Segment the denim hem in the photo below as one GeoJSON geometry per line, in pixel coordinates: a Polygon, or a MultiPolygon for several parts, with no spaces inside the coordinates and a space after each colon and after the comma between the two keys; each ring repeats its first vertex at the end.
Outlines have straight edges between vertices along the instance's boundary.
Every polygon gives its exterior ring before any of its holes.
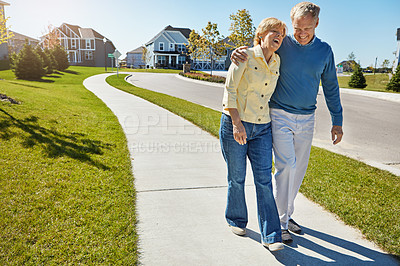
{"type": "Polygon", "coordinates": [[[228,225],[241,228],[246,228],[247,225],[243,226],[237,225],[231,221],[229,221],[227,220],[228,225]]]}
{"type": "Polygon", "coordinates": [[[262,243],[270,244],[278,242],[282,242],[282,238],[277,236],[273,237],[269,237],[262,239],[262,243]]]}

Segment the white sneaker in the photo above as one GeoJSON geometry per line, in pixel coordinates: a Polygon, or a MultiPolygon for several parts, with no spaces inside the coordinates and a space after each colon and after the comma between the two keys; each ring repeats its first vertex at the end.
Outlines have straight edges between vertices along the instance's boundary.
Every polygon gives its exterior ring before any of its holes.
{"type": "Polygon", "coordinates": [[[242,236],[246,234],[246,228],[242,228],[233,226],[230,225],[231,231],[235,234],[241,236],[242,236]]]}
{"type": "Polygon", "coordinates": [[[279,242],[274,242],[276,243],[263,243],[263,246],[267,247],[271,252],[278,251],[284,249],[284,247],[283,243],[279,242]]]}

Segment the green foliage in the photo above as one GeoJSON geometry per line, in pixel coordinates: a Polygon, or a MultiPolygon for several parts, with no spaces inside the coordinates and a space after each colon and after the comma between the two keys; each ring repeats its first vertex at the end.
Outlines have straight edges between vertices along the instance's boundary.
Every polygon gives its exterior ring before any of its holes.
{"type": "Polygon", "coordinates": [[[49,59],[51,65],[50,66],[53,71],[57,69],[58,69],[57,61],[56,60],[52,52],[53,51],[47,48],[46,49],[45,47],[44,52],[47,56],[49,59]]]}
{"type": "Polygon", "coordinates": [[[6,70],[10,69],[10,60],[8,59],[3,59],[5,60],[0,60],[0,70],[6,70]]]}
{"type": "Polygon", "coordinates": [[[233,47],[246,46],[251,46],[254,38],[255,30],[251,16],[248,10],[242,9],[243,10],[238,10],[236,14],[230,14],[231,25],[229,29],[231,32],[229,39],[233,44],[233,47]]]}
{"type": "Polygon", "coordinates": [[[1,164],[0,179],[0,265],[138,265],[138,258],[135,205],[135,193],[131,168],[131,159],[124,133],[116,117],[105,104],[82,85],[83,80],[90,76],[103,73],[105,68],[72,66],[67,72],[56,72],[50,77],[44,77],[39,81],[16,80],[11,70],[0,71],[0,91],[22,102],[19,106],[0,101],[0,160],[1,164]]]}
{"type": "Polygon", "coordinates": [[[212,76],[213,61],[215,57],[218,58],[226,52],[226,48],[227,46],[223,41],[224,37],[220,34],[216,23],[212,23],[209,21],[207,25],[202,31],[203,33],[201,37],[202,42],[199,42],[200,48],[200,50],[203,56],[211,61],[211,74],[212,76]]]}
{"type": "Polygon", "coordinates": [[[13,61],[13,70],[17,78],[21,79],[30,80],[37,80],[45,75],[45,71],[43,67],[43,61],[33,48],[26,42],[23,48],[16,57],[13,61]]]}
{"type": "Polygon", "coordinates": [[[66,70],[69,67],[68,56],[64,48],[59,45],[57,45],[53,48],[52,53],[57,64],[57,70],[62,71],[66,70]]]}
{"type": "Polygon", "coordinates": [[[355,66],[355,70],[350,78],[348,85],[353,88],[364,88],[367,86],[365,77],[364,76],[362,72],[361,68],[358,64],[355,66]]]}
{"type": "Polygon", "coordinates": [[[188,42],[189,43],[184,45],[188,48],[187,49],[188,53],[194,61],[200,58],[201,54],[202,40],[202,39],[198,33],[194,30],[192,30],[189,36],[188,42]]]}
{"type": "Polygon", "coordinates": [[[51,60],[42,48],[38,45],[35,50],[38,55],[39,55],[42,60],[43,64],[43,67],[47,75],[53,73],[53,66],[51,60]]]}
{"type": "Polygon", "coordinates": [[[388,90],[397,91],[395,92],[400,92],[400,64],[399,64],[396,69],[396,71],[395,73],[387,85],[386,89],[388,90]]]}

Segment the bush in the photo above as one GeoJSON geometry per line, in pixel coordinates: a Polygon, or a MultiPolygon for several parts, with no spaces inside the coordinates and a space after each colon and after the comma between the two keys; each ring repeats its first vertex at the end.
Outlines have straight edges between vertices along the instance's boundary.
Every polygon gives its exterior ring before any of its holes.
{"type": "Polygon", "coordinates": [[[62,71],[66,70],[69,67],[68,56],[65,50],[60,45],[56,45],[52,51],[52,53],[53,55],[57,64],[57,70],[62,71]]]}
{"type": "Polygon", "coordinates": [[[365,77],[364,76],[362,72],[361,68],[358,64],[355,66],[355,70],[354,72],[350,78],[348,85],[353,88],[364,88],[367,86],[365,77]]]}
{"type": "Polygon", "coordinates": [[[395,73],[387,85],[386,89],[398,92],[400,91],[400,64],[399,64],[396,69],[396,71],[395,73]]]}
{"type": "Polygon", "coordinates": [[[182,76],[194,79],[196,79],[210,82],[221,83],[225,83],[225,77],[217,76],[211,76],[210,74],[202,73],[186,73],[180,72],[179,74],[182,76]]]}
{"type": "Polygon", "coordinates": [[[36,52],[30,45],[26,43],[23,48],[15,58],[13,58],[13,70],[17,78],[21,79],[30,80],[36,80],[40,79],[45,75],[45,71],[43,67],[43,62],[40,56],[36,52]]]}
{"type": "Polygon", "coordinates": [[[6,60],[0,60],[0,70],[6,70],[10,69],[10,60],[8,59],[4,59],[6,60]]]}
{"type": "Polygon", "coordinates": [[[41,58],[43,62],[43,67],[47,75],[53,73],[53,69],[51,61],[47,54],[46,54],[40,46],[37,46],[35,50],[36,50],[36,52],[41,58]]]}

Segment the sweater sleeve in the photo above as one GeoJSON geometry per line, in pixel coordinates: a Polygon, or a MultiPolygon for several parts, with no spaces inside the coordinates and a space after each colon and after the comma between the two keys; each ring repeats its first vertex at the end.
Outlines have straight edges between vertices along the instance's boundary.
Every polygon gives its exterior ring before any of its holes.
{"type": "Polygon", "coordinates": [[[324,70],[321,76],[321,81],[326,102],[328,109],[329,109],[332,121],[332,125],[342,126],[343,121],[341,100],[340,99],[340,94],[335,65],[334,60],[334,56],[332,50],[330,50],[324,70]]]}

